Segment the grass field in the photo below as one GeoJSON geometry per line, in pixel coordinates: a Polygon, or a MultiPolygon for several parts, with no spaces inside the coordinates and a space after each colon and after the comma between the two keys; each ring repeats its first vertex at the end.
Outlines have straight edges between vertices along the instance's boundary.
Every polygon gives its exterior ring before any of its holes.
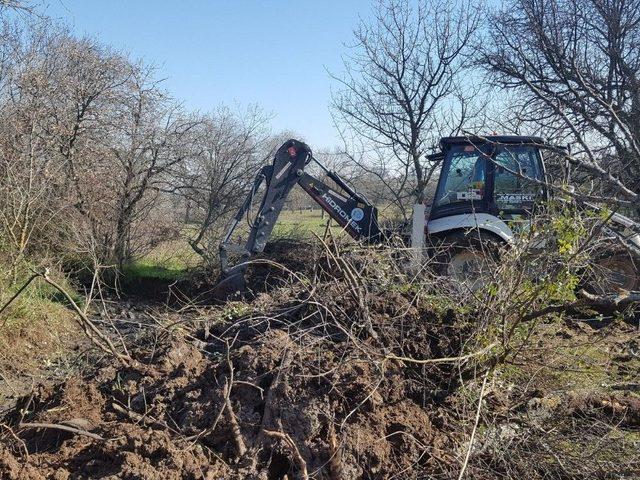
{"type": "MultiPolygon", "coordinates": [[[[130,264],[125,271],[125,275],[129,278],[151,278],[167,280],[175,280],[181,278],[190,270],[199,265],[200,259],[185,239],[166,241],[155,248],[143,257],[130,264]]],[[[316,210],[290,211],[283,211],[280,216],[272,234],[272,239],[283,238],[309,238],[315,233],[321,236],[324,232],[329,218],[326,214],[323,219],[321,209],[316,210]]],[[[339,235],[341,228],[334,223],[333,232],[339,235]]]]}
{"type": "MultiPolygon", "coordinates": [[[[322,210],[316,208],[315,210],[291,211],[284,211],[282,212],[274,229],[273,236],[274,238],[295,234],[303,237],[310,236],[314,233],[321,235],[325,230],[329,218],[326,214],[322,218],[322,210]]],[[[340,228],[333,222],[336,229],[340,228]]]]}
{"type": "Polygon", "coordinates": [[[198,266],[200,259],[185,239],[180,239],[164,242],[156,247],[150,252],[143,257],[133,262],[125,268],[125,276],[128,278],[150,278],[166,280],[176,280],[183,277],[189,270],[198,266]]]}

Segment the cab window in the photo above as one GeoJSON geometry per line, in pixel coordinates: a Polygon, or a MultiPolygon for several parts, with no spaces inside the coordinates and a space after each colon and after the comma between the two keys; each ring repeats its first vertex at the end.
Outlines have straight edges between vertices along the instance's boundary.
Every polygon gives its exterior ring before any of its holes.
{"type": "Polygon", "coordinates": [[[541,185],[535,181],[543,178],[538,156],[538,150],[532,147],[515,146],[513,147],[504,147],[497,152],[494,158],[495,165],[494,198],[496,206],[501,210],[517,210],[530,209],[542,191],[541,185]]]}
{"type": "Polygon", "coordinates": [[[445,163],[442,174],[441,182],[436,201],[437,206],[450,205],[459,203],[474,202],[483,200],[485,193],[485,155],[473,146],[466,146],[457,148],[451,151],[449,161],[445,163]]]}

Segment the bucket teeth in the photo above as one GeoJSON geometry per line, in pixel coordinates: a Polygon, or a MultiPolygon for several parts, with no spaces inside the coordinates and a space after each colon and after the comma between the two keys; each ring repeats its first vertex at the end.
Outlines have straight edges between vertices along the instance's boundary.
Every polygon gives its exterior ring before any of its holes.
{"type": "Polygon", "coordinates": [[[215,286],[212,293],[214,299],[220,301],[226,301],[234,297],[242,295],[246,290],[246,283],[244,275],[244,272],[239,271],[233,272],[221,276],[218,282],[215,286]]]}

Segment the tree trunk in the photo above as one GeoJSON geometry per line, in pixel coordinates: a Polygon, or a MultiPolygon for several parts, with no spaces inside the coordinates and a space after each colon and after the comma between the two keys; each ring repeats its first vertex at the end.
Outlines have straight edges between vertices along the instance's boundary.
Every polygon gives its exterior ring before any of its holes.
{"type": "Polygon", "coordinates": [[[122,272],[125,265],[130,259],[128,244],[128,240],[130,228],[130,222],[129,215],[124,211],[120,213],[117,223],[114,247],[114,256],[113,260],[119,271],[122,272]]]}

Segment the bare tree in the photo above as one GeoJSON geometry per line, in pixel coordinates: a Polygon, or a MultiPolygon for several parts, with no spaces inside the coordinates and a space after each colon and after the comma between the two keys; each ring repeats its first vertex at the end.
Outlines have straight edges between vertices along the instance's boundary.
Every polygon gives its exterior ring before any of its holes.
{"type": "MultiPolygon", "coordinates": [[[[387,187],[392,189],[412,187],[409,196],[419,203],[425,202],[425,187],[437,166],[424,155],[436,136],[457,132],[467,116],[469,104],[465,101],[460,75],[465,67],[465,55],[479,24],[478,10],[468,2],[454,4],[438,0],[422,0],[415,5],[407,0],[382,0],[377,3],[373,24],[363,22],[354,33],[355,44],[344,63],[345,74],[337,79],[342,88],[334,95],[333,106],[339,123],[375,146],[385,148],[385,156],[391,155],[398,166],[394,169],[399,181],[387,187]]],[[[401,194],[395,199],[400,202],[407,196],[401,194]]],[[[369,170],[373,173],[381,170],[377,167],[369,170]]],[[[366,161],[359,161],[360,165],[366,166],[366,161]]]]}
{"type": "Polygon", "coordinates": [[[61,67],[60,48],[68,39],[64,30],[52,28],[49,23],[33,28],[22,29],[10,24],[5,24],[0,34],[4,40],[0,49],[0,68],[3,73],[0,80],[0,189],[4,201],[0,209],[0,226],[5,243],[4,252],[10,256],[13,273],[27,251],[36,245],[42,251],[57,243],[50,236],[56,229],[54,219],[65,210],[66,189],[64,185],[65,166],[61,159],[56,139],[60,131],[58,122],[64,111],[61,107],[61,67]]]}
{"type": "Polygon", "coordinates": [[[491,41],[484,50],[480,63],[487,69],[496,83],[504,89],[515,91],[519,100],[511,109],[519,111],[519,120],[557,140],[571,140],[580,146],[571,159],[590,181],[598,180],[599,187],[610,196],[625,202],[637,203],[640,174],[640,13],[640,0],[514,0],[493,15],[490,22],[491,41]]]}
{"type": "Polygon", "coordinates": [[[189,135],[197,120],[184,113],[158,85],[153,70],[113,52],[94,40],[74,38],[68,31],[45,22],[23,27],[7,23],[2,30],[3,43],[0,47],[0,164],[0,189],[5,201],[0,207],[0,224],[5,252],[9,252],[12,264],[16,265],[29,249],[57,249],[59,254],[92,250],[90,257],[103,265],[121,266],[167,236],[168,215],[156,215],[155,211],[164,199],[161,187],[167,183],[172,172],[192,151],[189,135]]]}
{"type": "Polygon", "coordinates": [[[0,16],[6,11],[20,11],[28,13],[32,13],[33,9],[33,2],[29,1],[13,0],[0,0],[0,16]]]}
{"type": "Polygon", "coordinates": [[[98,148],[104,151],[103,157],[97,157],[102,172],[113,179],[116,187],[107,198],[112,198],[113,228],[113,260],[121,268],[137,253],[167,238],[167,232],[160,229],[151,230],[145,229],[144,234],[136,233],[136,229],[159,200],[159,192],[173,169],[190,155],[192,150],[190,132],[199,122],[193,116],[185,115],[167,94],[161,90],[153,76],[153,69],[135,65],[131,76],[119,93],[108,130],[109,134],[98,148]]]}
{"type": "Polygon", "coordinates": [[[195,230],[190,230],[188,241],[194,251],[208,263],[215,261],[218,253],[217,248],[221,233],[221,229],[241,204],[262,163],[270,159],[273,149],[269,148],[272,142],[267,142],[267,123],[270,117],[257,106],[250,106],[243,112],[236,112],[224,106],[202,118],[193,134],[193,152],[182,167],[181,173],[177,175],[175,185],[169,187],[170,191],[182,197],[189,212],[188,220],[196,225],[195,230]]]}
{"type": "Polygon", "coordinates": [[[153,69],[113,51],[93,39],[79,38],[45,20],[40,22],[5,22],[0,30],[0,160],[0,253],[14,269],[31,253],[70,257],[81,266],[90,265],[109,276],[163,241],[186,234],[194,250],[208,261],[216,260],[218,236],[222,226],[241,201],[262,162],[271,157],[277,141],[266,142],[269,116],[254,106],[241,113],[222,108],[209,116],[186,113],[161,87],[153,69]],[[184,228],[185,217],[197,229],[184,228]]]}

